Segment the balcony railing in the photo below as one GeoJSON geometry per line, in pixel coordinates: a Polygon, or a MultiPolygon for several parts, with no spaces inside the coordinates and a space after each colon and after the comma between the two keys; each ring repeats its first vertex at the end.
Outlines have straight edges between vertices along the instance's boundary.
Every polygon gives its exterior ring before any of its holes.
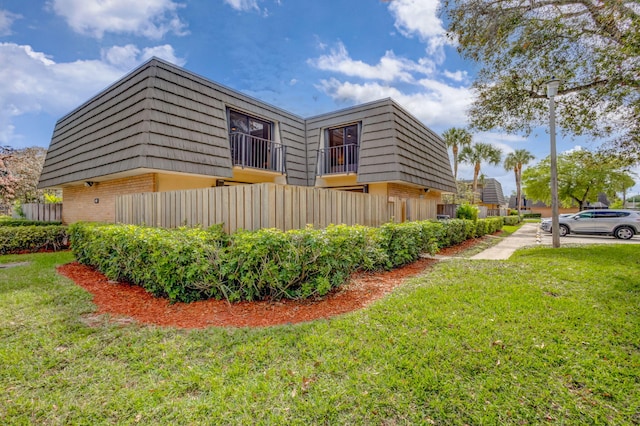
{"type": "Polygon", "coordinates": [[[286,173],[286,166],[285,162],[286,154],[286,146],[269,140],[256,137],[243,133],[235,132],[230,134],[231,155],[234,166],[252,168],[282,173],[286,173]]]}
{"type": "Polygon", "coordinates": [[[351,144],[327,148],[320,149],[318,153],[318,167],[317,174],[319,175],[356,173],[358,169],[358,145],[351,144]]]}

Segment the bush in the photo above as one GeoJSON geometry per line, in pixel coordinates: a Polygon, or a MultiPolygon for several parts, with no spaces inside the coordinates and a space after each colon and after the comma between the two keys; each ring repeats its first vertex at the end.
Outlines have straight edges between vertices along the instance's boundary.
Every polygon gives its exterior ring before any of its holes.
{"type": "Polygon", "coordinates": [[[415,222],[393,223],[385,224],[379,228],[382,248],[387,255],[388,259],[388,267],[395,267],[415,261],[419,257],[420,253],[427,252],[432,254],[436,252],[439,246],[438,241],[444,226],[442,222],[420,221],[415,222]]]}
{"type": "Polygon", "coordinates": [[[55,222],[35,221],[24,219],[2,218],[0,221],[0,227],[6,227],[29,226],[57,226],[61,225],[61,222],[55,222]]]}
{"type": "Polygon", "coordinates": [[[522,215],[523,218],[534,219],[540,219],[542,215],[541,213],[526,213],[522,215]]]}
{"type": "Polygon", "coordinates": [[[478,210],[476,206],[469,204],[464,204],[459,206],[456,213],[456,218],[460,219],[464,219],[476,221],[478,217],[478,210]]]}
{"type": "Polygon", "coordinates": [[[399,223],[388,223],[378,228],[359,226],[332,225],[323,230],[310,228],[285,232],[275,229],[263,229],[256,231],[240,231],[227,236],[218,225],[207,230],[182,228],[171,230],[125,225],[111,225],[76,223],[69,228],[72,249],[79,262],[95,267],[111,279],[130,282],[141,286],[154,295],[185,302],[208,298],[224,298],[230,301],[290,298],[294,299],[325,295],[331,290],[345,283],[353,271],[387,269],[414,261],[424,252],[434,253],[441,247],[453,245],[475,236],[500,229],[503,223],[501,217],[474,221],[458,219],[443,221],[426,221],[399,223]]]}
{"type": "Polygon", "coordinates": [[[220,247],[223,243],[218,233],[200,229],[189,229],[181,228],[172,230],[125,225],[108,225],[77,223],[69,227],[71,247],[78,262],[92,266],[99,270],[112,280],[127,281],[143,287],[152,294],[159,297],[166,297],[170,300],[188,302],[205,298],[223,298],[228,292],[218,272],[220,268],[220,247]]]}
{"type": "Polygon", "coordinates": [[[0,254],[31,252],[35,252],[45,250],[60,250],[68,248],[68,237],[66,227],[58,225],[40,226],[29,225],[25,226],[0,226],[0,254]]]}
{"type": "Polygon", "coordinates": [[[520,217],[518,216],[504,216],[502,217],[504,225],[511,225],[509,226],[517,225],[519,222],[520,224],[520,217]]]}

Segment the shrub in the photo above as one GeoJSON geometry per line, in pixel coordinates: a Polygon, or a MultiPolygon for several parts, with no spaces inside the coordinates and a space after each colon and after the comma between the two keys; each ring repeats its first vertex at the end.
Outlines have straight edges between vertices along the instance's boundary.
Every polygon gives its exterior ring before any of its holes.
{"type": "Polygon", "coordinates": [[[31,226],[0,226],[0,254],[28,252],[34,252],[44,250],[60,250],[68,248],[68,236],[66,227],[58,225],[40,226],[29,225],[31,226]]]}
{"type": "Polygon", "coordinates": [[[4,219],[0,219],[0,227],[6,227],[29,226],[57,226],[61,225],[61,222],[55,222],[35,221],[24,219],[2,218],[4,219]]]}
{"type": "Polygon", "coordinates": [[[512,225],[510,226],[517,225],[519,222],[520,224],[520,217],[518,216],[502,216],[504,225],[512,225]]]}
{"type": "Polygon", "coordinates": [[[526,213],[521,216],[524,218],[537,219],[541,218],[542,214],[540,213],[526,213]]]}
{"type": "Polygon", "coordinates": [[[441,247],[456,244],[481,232],[489,232],[502,226],[502,218],[479,220],[480,228],[471,220],[426,221],[386,224],[379,228],[360,226],[331,225],[322,231],[310,228],[285,232],[275,229],[263,229],[256,231],[240,231],[227,236],[219,225],[206,230],[181,228],[172,230],[125,225],[109,225],[85,223],[76,223],[69,228],[72,248],[78,262],[96,267],[110,279],[126,281],[141,286],[154,295],[167,297],[172,301],[192,301],[205,298],[224,298],[230,301],[290,298],[294,299],[326,294],[347,281],[351,273],[357,270],[374,270],[390,268],[414,261],[424,252],[434,253],[441,247]]]}
{"type": "Polygon", "coordinates": [[[478,217],[478,210],[476,206],[469,204],[463,204],[457,208],[456,217],[459,219],[464,219],[476,221],[478,217]]]}
{"type": "Polygon", "coordinates": [[[77,223],[70,226],[71,247],[77,260],[81,263],[94,266],[110,279],[127,281],[141,286],[154,295],[166,297],[172,301],[183,301],[187,302],[209,297],[220,298],[225,296],[224,284],[218,273],[220,264],[219,253],[221,244],[216,234],[202,229],[181,229],[172,230],[125,225],[108,225],[77,223]]]}
{"type": "Polygon", "coordinates": [[[382,248],[387,255],[388,259],[388,267],[396,267],[416,260],[420,254],[424,252],[435,253],[438,248],[438,239],[442,232],[443,225],[441,222],[421,221],[415,222],[393,223],[385,224],[379,228],[382,248]]]}

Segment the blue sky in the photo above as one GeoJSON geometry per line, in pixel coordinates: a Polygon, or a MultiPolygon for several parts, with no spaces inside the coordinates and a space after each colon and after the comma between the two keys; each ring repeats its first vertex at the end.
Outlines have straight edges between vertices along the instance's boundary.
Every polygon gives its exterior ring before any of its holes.
{"type": "MultiPolygon", "coordinates": [[[[475,65],[462,60],[444,34],[443,23],[437,13],[438,0],[394,0],[390,2],[375,0],[115,0],[0,0],[0,144],[20,148],[30,146],[48,147],[55,121],[154,55],[160,57],[214,81],[305,117],[391,96],[438,134],[451,127],[462,127],[467,124],[465,112],[474,98],[470,88],[475,65]]],[[[549,136],[542,129],[528,138],[492,132],[474,134],[474,140],[494,144],[507,153],[523,147],[541,159],[549,153],[549,136]]],[[[514,176],[502,168],[483,165],[482,173],[499,179],[507,196],[515,189],[514,176]]],[[[574,149],[578,142],[558,135],[558,152],[574,149]]],[[[461,164],[458,178],[472,178],[472,168],[461,164]]],[[[595,148],[595,143],[581,142],[586,148],[595,148]]]]}

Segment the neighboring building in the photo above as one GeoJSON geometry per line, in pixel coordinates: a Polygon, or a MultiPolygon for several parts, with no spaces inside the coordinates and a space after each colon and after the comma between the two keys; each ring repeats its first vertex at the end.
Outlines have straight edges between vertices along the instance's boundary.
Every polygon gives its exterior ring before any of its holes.
{"type": "MultiPolygon", "coordinates": [[[[506,209],[508,202],[504,196],[501,184],[496,178],[485,178],[478,181],[477,187],[478,191],[476,192],[475,199],[480,201],[476,203],[481,207],[483,206],[490,210],[506,209]]],[[[470,188],[473,182],[472,180],[462,180],[463,183],[467,184],[470,188]]]]}
{"type": "Polygon", "coordinates": [[[122,194],[166,191],[263,182],[340,189],[390,196],[441,199],[442,193],[457,191],[444,141],[390,98],[306,119],[219,85],[171,64],[154,58],[132,72],[61,119],[56,124],[39,183],[40,188],[62,188],[64,204],[63,221],[67,223],[83,220],[113,221],[115,197],[122,194]]]}

